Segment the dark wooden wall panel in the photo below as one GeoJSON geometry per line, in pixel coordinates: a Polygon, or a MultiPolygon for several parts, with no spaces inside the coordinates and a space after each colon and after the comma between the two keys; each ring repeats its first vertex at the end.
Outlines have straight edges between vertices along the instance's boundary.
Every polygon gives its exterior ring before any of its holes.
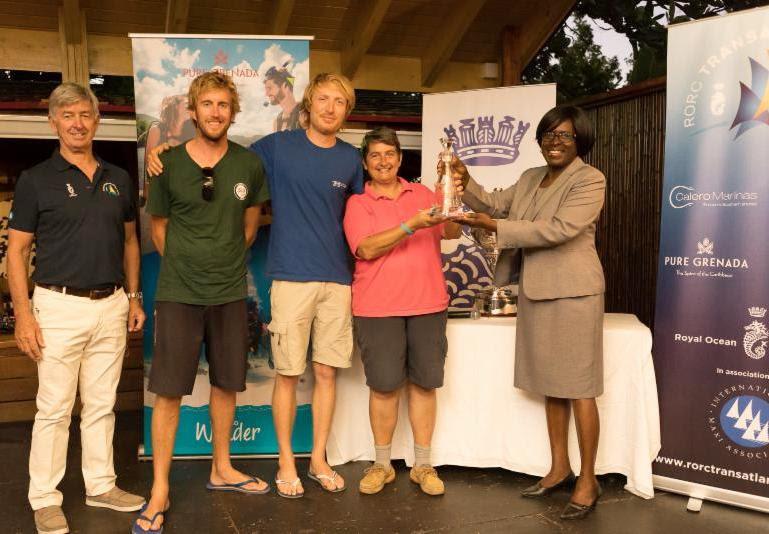
{"type": "Polygon", "coordinates": [[[660,201],[662,189],[665,124],[665,87],[663,79],[577,102],[588,112],[596,128],[596,144],[585,160],[602,171],[607,177],[606,201],[597,232],[597,245],[606,276],[606,312],[633,313],[648,326],[653,327],[660,220],[660,201]]]}

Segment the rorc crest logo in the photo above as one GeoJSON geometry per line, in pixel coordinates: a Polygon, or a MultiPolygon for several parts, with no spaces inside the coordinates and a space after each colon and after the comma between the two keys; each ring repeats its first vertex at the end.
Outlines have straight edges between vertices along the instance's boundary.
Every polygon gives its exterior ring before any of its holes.
{"type": "Polygon", "coordinates": [[[769,126],[769,70],[753,58],[749,58],[751,70],[751,86],[747,86],[744,82],[740,82],[740,98],[739,107],[730,129],[737,129],[735,139],[753,127],[763,124],[769,126]]]}
{"type": "Polygon", "coordinates": [[[471,166],[497,166],[510,164],[516,161],[520,153],[519,147],[522,140],[530,127],[530,122],[517,121],[514,117],[506,115],[495,124],[493,115],[477,117],[477,123],[475,118],[460,119],[458,128],[453,123],[444,128],[445,135],[452,141],[452,146],[458,158],[465,164],[471,166]]]}
{"type": "Polygon", "coordinates": [[[769,443],[769,392],[765,387],[752,385],[738,385],[726,388],[717,394],[709,404],[708,424],[713,437],[734,455],[751,458],[769,458],[767,447],[769,443]]]}

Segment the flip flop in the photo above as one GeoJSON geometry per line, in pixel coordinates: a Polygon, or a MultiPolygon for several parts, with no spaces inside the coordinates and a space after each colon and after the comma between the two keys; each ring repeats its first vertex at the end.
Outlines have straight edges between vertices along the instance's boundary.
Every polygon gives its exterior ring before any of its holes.
{"type": "Polygon", "coordinates": [[[149,503],[145,503],[142,507],[138,516],[135,520],[132,526],[132,534],[162,534],[164,529],[165,522],[165,515],[168,511],[169,507],[154,514],[152,518],[147,517],[144,513],[149,503]],[[151,528],[158,516],[162,516],[164,520],[158,529],[153,529],[151,528]],[[138,524],[139,519],[149,522],[149,528],[145,529],[138,524]]]}
{"type": "Polygon", "coordinates": [[[346,489],[346,486],[341,487],[336,487],[335,479],[338,475],[337,472],[332,470],[332,475],[315,474],[308,470],[308,478],[314,481],[320,485],[323,490],[331,493],[335,493],[343,491],[346,489]],[[329,489],[323,484],[323,480],[333,481],[335,485],[335,489],[329,489]]]}
{"type": "Polygon", "coordinates": [[[290,499],[295,499],[300,498],[304,496],[304,490],[300,493],[291,494],[284,492],[280,489],[280,484],[288,484],[296,488],[298,487],[301,482],[300,478],[297,477],[295,480],[291,481],[275,479],[276,490],[279,496],[290,499]]]}
{"type": "Polygon", "coordinates": [[[257,477],[253,476],[239,483],[234,483],[214,484],[209,480],[206,485],[206,489],[213,491],[227,491],[238,492],[248,494],[259,495],[268,493],[270,489],[269,483],[263,490],[248,489],[244,487],[251,483],[257,483],[262,481],[257,477]]]}

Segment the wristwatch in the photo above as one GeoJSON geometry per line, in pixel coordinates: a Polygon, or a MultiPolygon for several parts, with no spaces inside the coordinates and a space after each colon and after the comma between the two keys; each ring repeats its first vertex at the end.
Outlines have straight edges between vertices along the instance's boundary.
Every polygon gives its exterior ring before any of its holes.
{"type": "Polygon", "coordinates": [[[142,300],[143,296],[142,291],[137,291],[139,292],[126,292],[126,295],[128,299],[135,299],[142,300]]]}

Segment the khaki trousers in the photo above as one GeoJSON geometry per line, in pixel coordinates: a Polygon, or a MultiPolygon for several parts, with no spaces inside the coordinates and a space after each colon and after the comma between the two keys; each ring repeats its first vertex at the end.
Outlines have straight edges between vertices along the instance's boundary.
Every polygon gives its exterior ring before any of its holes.
{"type": "Polygon", "coordinates": [[[38,366],[39,387],[36,399],[37,411],[33,427],[29,462],[30,482],[28,497],[33,510],[62,503],[62,493],[56,489],[65,472],[71,414],[78,388],[82,405],[81,415],[82,470],[87,495],[95,496],[114,488],[116,477],[113,464],[114,404],[126,346],[128,299],[122,289],[108,298],[97,300],[68,295],[37,287],[32,300],[33,312],[41,328],[45,345],[38,366]]]}

